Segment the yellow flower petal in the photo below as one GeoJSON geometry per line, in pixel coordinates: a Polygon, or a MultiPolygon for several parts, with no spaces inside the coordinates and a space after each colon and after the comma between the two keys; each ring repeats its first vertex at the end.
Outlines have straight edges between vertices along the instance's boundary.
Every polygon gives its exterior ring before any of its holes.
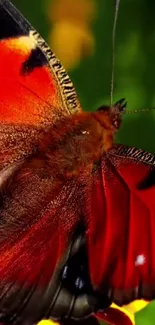
{"type": "Polygon", "coordinates": [[[77,66],[82,59],[88,55],[92,54],[94,47],[94,40],[93,36],[89,30],[79,25],[75,25],[72,23],[68,21],[61,21],[55,25],[49,36],[49,42],[51,45],[51,47],[66,69],[68,70],[77,66]]]}
{"type": "Polygon", "coordinates": [[[119,310],[125,313],[129,318],[132,322],[134,325],[135,323],[134,315],[128,311],[125,307],[120,307],[113,303],[111,306],[111,307],[119,310]]]}
{"type": "Polygon", "coordinates": [[[51,320],[43,320],[39,322],[38,325],[61,325],[57,322],[55,322],[51,320]]]}
{"type": "Polygon", "coordinates": [[[51,47],[66,69],[68,70],[76,67],[83,58],[91,55],[94,48],[95,39],[91,30],[91,23],[92,19],[94,19],[96,11],[95,2],[94,0],[56,0],[52,1],[48,7],[48,15],[49,19],[52,23],[52,28],[49,37],[49,44],[51,44],[51,47]]]}
{"type": "Polygon", "coordinates": [[[147,302],[143,300],[137,300],[123,307],[126,309],[131,313],[135,313],[146,307],[149,302],[147,302]]]}
{"type": "Polygon", "coordinates": [[[75,23],[75,24],[80,23],[80,24],[85,23],[83,24],[90,23],[94,17],[96,12],[95,4],[95,0],[64,0],[56,0],[51,2],[50,6],[48,6],[48,15],[51,21],[54,22],[59,22],[63,20],[71,21],[75,23]]]}
{"type": "Polygon", "coordinates": [[[111,306],[112,307],[120,310],[124,312],[130,319],[133,323],[134,325],[135,323],[134,314],[144,308],[145,308],[148,303],[149,302],[147,302],[143,300],[137,300],[129,304],[122,307],[120,307],[113,303],[111,306]]]}

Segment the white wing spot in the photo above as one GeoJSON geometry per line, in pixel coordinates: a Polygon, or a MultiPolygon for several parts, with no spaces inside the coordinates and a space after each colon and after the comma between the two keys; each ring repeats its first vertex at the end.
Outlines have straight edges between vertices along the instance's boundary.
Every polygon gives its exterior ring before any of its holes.
{"type": "Polygon", "coordinates": [[[140,256],[139,254],[136,258],[135,263],[136,266],[144,265],[146,261],[146,259],[144,255],[142,254],[140,256]]]}

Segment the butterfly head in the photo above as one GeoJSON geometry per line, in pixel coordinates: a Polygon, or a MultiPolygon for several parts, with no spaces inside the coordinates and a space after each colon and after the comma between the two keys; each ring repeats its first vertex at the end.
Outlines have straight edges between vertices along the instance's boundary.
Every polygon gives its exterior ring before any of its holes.
{"type": "Polygon", "coordinates": [[[111,106],[102,106],[97,109],[96,114],[97,114],[96,116],[102,125],[105,126],[105,122],[109,124],[108,126],[112,128],[117,131],[120,127],[122,114],[124,113],[127,105],[125,98],[122,98],[113,105],[111,106]]]}
{"type": "Polygon", "coordinates": [[[126,108],[127,104],[126,100],[124,99],[126,98],[122,98],[122,99],[118,101],[111,107],[110,108],[110,112],[112,119],[112,125],[115,127],[113,128],[119,129],[121,121],[122,114],[125,113],[126,108]]]}

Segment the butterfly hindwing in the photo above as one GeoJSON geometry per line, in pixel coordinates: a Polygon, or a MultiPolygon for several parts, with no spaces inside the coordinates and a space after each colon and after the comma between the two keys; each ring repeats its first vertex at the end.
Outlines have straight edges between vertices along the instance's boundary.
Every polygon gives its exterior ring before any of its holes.
{"type": "Polygon", "coordinates": [[[88,238],[89,246],[89,250],[90,272],[94,286],[109,296],[115,302],[120,305],[128,303],[133,300],[142,298],[151,299],[155,298],[155,235],[154,231],[155,227],[155,184],[149,181],[152,174],[155,170],[155,158],[152,154],[133,148],[129,148],[125,146],[118,146],[113,149],[103,158],[100,164],[94,173],[91,201],[91,221],[89,227],[90,229],[88,238]],[[145,184],[144,188],[139,184],[145,184]]]}
{"type": "MultiPolygon", "coordinates": [[[[57,281],[54,275],[57,269],[60,274],[62,257],[66,258],[66,251],[70,243],[70,238],[75,229],[80,221],[82,213],[78,205],[80,199],[82,201],[82,193],[79,182],[75,180],[69,181],[59,187],[59,184],[53,184],[53,179],[42,170],[31,170],[26,160],[23,165],[18,170],[10,183],[1,199],[0,218],[1,218],[0,235],[0,320],[5,323],[10,323],[21,324],[25,320],[34,323],[46,317],[53,317],[60,319],[61,316],[59,308],[59,303],[61,306],[63,295],[57,305],[57,297],[61,288],[60,275],[57,281]]],[[[74,292],[69,295],[69,291],[66,290],[66,297],[69,296],[64,307],[64,314],[67,314],[70,307],[70,301],[74,296],[74,292]]],[[[60,294],[64,295],[62,289],[60,294]]]]}

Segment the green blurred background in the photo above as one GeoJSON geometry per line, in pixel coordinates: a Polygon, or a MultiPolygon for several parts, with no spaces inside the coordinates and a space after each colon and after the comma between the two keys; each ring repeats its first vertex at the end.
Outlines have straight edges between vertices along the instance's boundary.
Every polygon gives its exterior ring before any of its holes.
{"type": "MultiPolygon", "coordinates": [[[[146,109],[155,107],[155,40],[155,1],[151,0],[121,0],[120,5],[116,35],[114,100],[114,101],[124,97],[128,100],[128,111],[146,109]]],[[[84,56],[74,68],[69,69],[69,73],[74,83],[83,108],[87,110],[94,110],[100,105],[110,103],[110,87],[111,73],[112,51],[112,32],[114,16],[114,0],[93,0],[96,8],[96,15],[89,27],[94,38],[95,44],[93,54],[84,56]]],[[[138,147],[151,152],[155,153],[155,145],[154,141],[155,133],[155,111],[151,110],[148,112],[143,112],[128,114],[124,115],[121,129],[118,134],[116,141],[120,143],[138,147]]],[[[44,38],[48,41],[50,32],[54,25],[49,19],[48,12],[50,3],[55,0],[11,0],[21,11],[44,38]]],[[[137,314],[143,318],[136,324],[155,324],[155,310],[145,316],[145,322],[143,322],[144,314],[137,314]],[[150,316],[152,313],[152,321],[150,316]]],[[[73,46],[68,41],[63,47],[73,46]]],[[[75,2],[80,0],[71,0],[75,2]]]]}
{"type": "MultiPolygon", "coordinates": [[[[155,84],[155,1],[151,0],[121,0],[116,34],[116,48],[114,100],[124,97],[128,100],[128,110],[151,108],[155,107],[155,94],[154,90],[155,84]]],[[[94,36],[95,42],[95,47],[93,55],[88,56],[82,60],[76,68],[68,71],[74,83],[81,102],[84,109],[93,110],[99,105],[110,102],[111,57],[112,55],[112,28],[114,16],[114,0],[94,0],[96,7],[96,16],[91,25],[91,30],[94,36]]],[[[155,153],[155,146],[154,142],[155,130],[155,113],[152,109],[150,112],[136,113],[129,115],[124,115],[122,127],[117,137],[117,142],[135,146],[151,152],[155,153]]],[[[23,13],[46,40],[48,40],[49,31],[52,27],[47,15],[49,3],[53,0],[13,0],[13,2],[23,13]]]]}

